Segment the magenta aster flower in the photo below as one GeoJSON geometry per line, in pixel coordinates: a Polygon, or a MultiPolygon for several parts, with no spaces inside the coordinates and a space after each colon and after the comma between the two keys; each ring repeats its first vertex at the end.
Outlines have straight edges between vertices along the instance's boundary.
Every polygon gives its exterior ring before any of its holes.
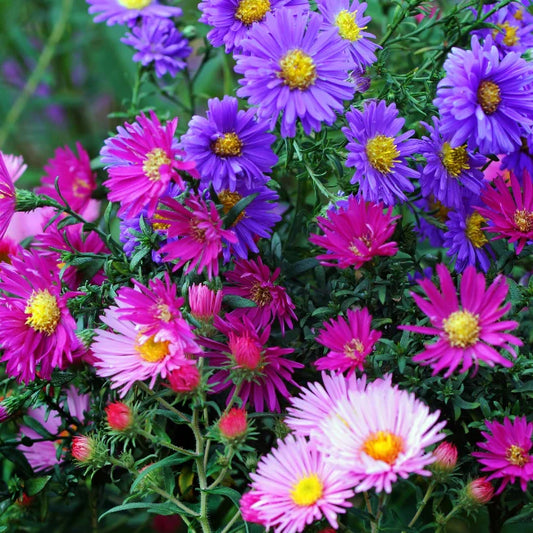
{"type": "Polygon", "coordinates": [[[268,125],[265,120],[258,120],[254,108],[244,111],[238,109],[238,99],[227,95],[221,100],[214,98],[208,100],[207,117],[194,115],[189,123],[187,133],[181,137],[181,143],[187,154],[187,158],[194,161],[201,177],[203,187],[208,188],[211,182],[217,191],[224,189],[235,191],[237,183],[244,182],[250,187],[255,181],[265,182],[264,173],[269,173],[278,160],[271,147],[275,139],[274,135],[267,133],[268,125]]]}
{"type": "Polygon", "coordinates": [[[6,371],[8,375],[26,383],[34,380],[37,374],[43,379],[50,379],[52,372],[55,368],[63,369],[77,357],[81,355],[82,345],[75,335],[76,325],[67,307],[67,295],[62,295],[59,274],[56,264],[47,260],[35,252],[23,251],[19,256],[11,256],[11,264],[0,262],[0,320],[2,324],[0,331],[0,344],[4,350],[2,360],[7,363],[6,371]]]}
{"type": "Polygon", "coordinates": [[[117,128],[118,135],[106,140],[101,152],[101,160],[107,167],[110,178],[103,183],[110,189],[108,197],[110,201],[122,203],[118,212],[119,216],[127,213],[130,218],[146,207],[150,216],[154,213],[160,198],[167,190],[171,180],[184,189],[184,183],[178,171],[185,171],[195,175],[194,163],[181,161],[184,152],[177,148],[177,140],[173,138],[179,119],[175,118],[163,126],[152,110],[149,118],[143,114],[137,117],[137,121],[117,128]]]}
{"type": "Polygon", "coordinates": [[[352,487],[342,474],[326,461],[324,456],[314,445],[303,437],[296,437],[289,435],[284,441],[278,440],[277,447],[261,459],[255,473],[250,474],[252,481],[252,489],[257,501],[251,505],[269,530],[272,526],[275,533],[293,533],[302,532],[306,526],[322,518],[326,518],[332,527],[337,528],[337,515],[345,512],[346,508],[351,506],[348,500],[353,497],[352,487]]]}
{"type": "Polygon", "coordinates": [[[371,353],[375,344],[381,336],[381,332],[371,330],[371,322],[372,318],[367,309],[347,310],[347,319],[340,317],[324,323],[324,328],[316,338],[317,342],[327,347],[329,351],[326,356],[318,359],[315,363],[318,370],[331,370],[341,372],[348,372],[348,376],[354,373],[356,369],[363,371],[363,366],[366,356],[371,353]]]}
{"type": "Polygon", "coordinates": [[[119,24],[124,24],[133,25],[139,17],[147,17],[149,16],[163,18],[174,17],[178,17],[182,15],[182,8],[168,6],[160,4],[158,0],[88,0],[90,14],[96,14],[93,21],[97,23],[105,21],[108,26],[119,24]]]}
{"type": "Polygon", "coordinates": [[[483,465],[482,472],[492,472],[487,480],[502,478],[502,482],[496,494],[500,494],[509,483],[513,483],[518,480],[523,491],[527,491],[527,483],[533,480],[533,457],[530,453],[532,446],[533,423],[527,423],[526,417],[516,417],[512,423],[509,418],[505,418],[503,423],[485,421],[486,426],[490,432],[482,432],[482,436],[487,440],[477,445],[486,451],[471,453],[483,465]]]}
{"type": "Polygon", "coordinates": [[[190,309],[190,314],[196,319],[202,322],[209,322],[213,320],[215,316],[219,315],[221,310],[223,293],[220,290],[216,291],[203,284],[192,284],[188,289],[188,301],[190,309]]]}
{"type": "Polygon", "coordinates": [[[494,239],[508,238],[510,243],[516,243],[516,253],[520,254],[526,244],[533,240],[533,188],[532,177],[524,171],[522,188],[515,174],[510,174],[511,189],[502,176],[497,176],[486,189],[481,199],[484,205],[477,208],[480,214],[489,221],[488,231],[495,234],[494,239]]]}
{"type": "Polygon", "coordinates": [[[375,488],[377,492],[383,491],[390,493],[394,482],[400,477],[405,479],[412,474],[427,476],[432,474],[425,468],[435,461],[435,456],[425,449],[446,437],[441,431],[446,422],[437,422],[441,412],[430,413],[429,408],[412,394],[397,388],[386,381],[370,384],[363,390],[350,392],[347,398],[341,398],[337,403],[335,415],[324,419],[321,425],[321,432],[316,435],[319,449],[328,454],[328,462],[344,477],[351,479],[357,493],[375,488]]]}
{"type": "Polygon", "coordinates": [[[406,120],[398,117],[398,111],[394,103],[387,106],[385,101],[366,100],[363,111],[352,108],[346,115],[348,126],[341,129],[348,140],[347,149],[349,153],[346,162],[346,167],[356,167],[351,183],[359,183],[359,193],[364,199],[376,202],[381,200],[388,205],[394,204],[396,199],[407,200],[405,193],[414,191],[414,185],[410,180],[418,176],[418,172],[408,167],[406,157],[411,155],[419,149],[420,141],[408,139],[414,134],[414,129],[398,135],[406,120]]]}
{"type": "Polygon", "coordinates": [[[494,347],[502,347],[516,357],[515,351],[509,343],[521,347],[523,341],[505,331],[517,328],[518,323],[514,321],[498,321],[511,307],[510,303],[501,306],[508,291],[508,287],[504,276],[499,275],[487,289],[485,277],[482,273],[477,273],[474,267],[468,266],[465,270],[460,283],[460,303],[450,274],[445,265],[439,264],[436,269],[440,280],[441,292],[428,278],[417,282],[427,294],[429,301],[416,294],[411,293],[419,308],[429,317],[432,327],[406,325],[399,328],[419,333],[439,336],[437,342],[425,346],[425,350],[414,357],[413,361],[432,366],[434,375],[448,367],[445,377],[449,377],[462,362],[461,373],[467,372],[474,365],[476,370],[480,360],[493,367],[496,363],[511,368],[512,362],[501,356],[494,347]]]}
{"type": "Polygon", "coordinates": [[[276,319],[278,319],[283,335],[286,327],[293,329],[292,321],[297,318],[294,312],[295,306],[283,287],[276,282],[280,274],[280,269],[276,268],[273,273],[263,262],[259,255],[256,260],[236,260],[234,270],[224,273],[226,280],[233,284],[233,286],[225,286],[222,293],[240,296],[253,301],[257,307],[236,309],[231,313],[237,316],[247,316],[255,326],[259,328],[269,325],[276,319]]]}
{"type": "Polygon", "coordinates": [[[160,249],[160,253],[165,254],[164,262],[179,260],[174,266],[174,270],[178,269],[190,262],[184,273],[187,274],[197,267],[200,274],[205,268],[209,279],[218,275],[219,267],[219,258],[222,252],[222,239],[234,244],[238,239],[233,231],[222,229],[222,221],[213,202],[204,200],[198,196],[191,196],[185,202],[185,206],[170,197],[165,199],[161,202],[167,209],[162,209],[157,212],[158,222],[168,224],[167,237],[176,240],[169,241],[160,249]]]}
{"type": "Polygon", "coordinates": [[[283,357],[295,351],[291,348],[269,347],[265,346],[270,336],[270,326],[265,326],[260,333],[255,325],[245,316],[239,318],[231,314],[223,320],[215,316],[214,326],[228,338],[226,343],[203,338],[201,343],[210,350],[204,354],[209,360],[211,366],[219,369],[210,377],[213,392],[218,392],[232,386],[232,390],[228,398],[232,397],[239,382],[238,395],[245,406],[249,400],[256,412],[261,412],[266,409],[280,413],[279,394],[287,398],[289,394],[285,382],[295,385],[292,376],[293,370],[304,367],[303,365],[283,357]]]}
{"type": "Polygon", "coordinates": [[[4,236],[13,216],[15,212],[16,194],[12,178],[4,162],[4,157],[0,152],[0,239],[4,236]]]}
{"type": "Polygon", "coordinates": [[[354,67],[345,50],[348,44],[338,36],[337,28],[320,31],[323,20],[319,14],[302,10],[282,9],[273,14],[267,13],[263,23],[252,28],[247,39],[242,41],[243,54],[235,56],[236,62],[235,71],[245,76],[238,82],[243,86],[236,92],[239,97],[248,97],[250,104],[257,105],[259,117],[270,121],[270,129],[274,128],[279,115],[283,112],[281,123],[281,136],[292,137],[296,134],[296,121],[299,117],[306,134],[320,130],[323,121],[330,126],[336,119],[336,112],[343,112],[343,101],[353,98],[355,87],[348,79],[348,71],[354,67]]]}
{"type": "Polygon", "coordinates": [[[331,208],[327,214],[327,218],[317,217],[318,226],[324,232],[323,236],[312,234],[309,240],[314,244],[327,249],[327,253],[317,256],[322,265],[346,268],[353,265],[357,269],[376,256],[394,256],[398,250],[397,244],[393,242],[385,242],[393,235],[395,228],[395,222],[400,216],[392,217],[392,207],[385,212],[381,203],[366,202],[361,198],[351,196],[348,200],[348,205],[337,210],[331,208]]]}
{"type": "Polygon", "coordinates": [[[457,147],[466,143],[469,149],[479,148],[482,153],[492,153],[496,154],[510,152],[520,145],[520,133],[523,126],[530,127],[533,123],[533,67],[515,52],[510,52],[500,59],[498,50],[489,35],[482,46],[477,36],[473,36],[471,44],[472,50],[453,48],[444,64],[447,76],[438,83],[437,96],[433,103],[438,108],[441,118],[441,133],[449,139],[452,147],[457,147]]]}

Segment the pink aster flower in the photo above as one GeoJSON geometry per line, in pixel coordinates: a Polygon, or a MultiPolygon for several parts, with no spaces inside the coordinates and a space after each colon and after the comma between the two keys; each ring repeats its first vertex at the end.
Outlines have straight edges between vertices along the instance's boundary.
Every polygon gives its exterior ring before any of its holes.
{"type": "Polygon", "coordinates": [[[163,127],[155,113],[151,110],[149,118],[143,114],[136,117],[136,122],[117,128],[118,135],[106,140],[101,152],[102,160],[108,170],[109,179],[103,183],[111,190],[108,196],[110,201],[122,203],[117,215],[121,216],[126,213],[130,217],[137,215],[146,207],[150,216],[155,212],[160,197],[167,189],[171,180],[184,189],[184,183],[178,171],[185,171],[195,175],[194,163],[181,161],[184,151],[177,149],[177,141],[174,137],[178,119],[174,118],[163,127]]]}
{"type": "Polygon", "coordinates": [[[401,217],[392,217],[392,207],[384,212],[382,203],[365,202],[362,198],[356,198],[352,196],[348,199],[348,204],[336,210],[331,208],[327,214],[327,218],[317,217],[318,226],[324,233],[324,237],[314,234],[310,236],[310,241],[314,244],[327,249],[327,253],[317,256],[321,263],[326,266],[335,266],[339,268],[346,268],[353,265],[357,269],[376,256],[394,256],[398,250],[396,242],[386,242],[392,235],[395,229],[395,220],[401,217]]]}
{"type": "Polygon", "coordinates": [[[511,188],[508,187],[508,182],[502,176],[498,176],[493,180],[492,185],[486,188],[481,199],[486,207],[478,207],[478,212],[490,222],[486,230],[496,234],[493,239],[509,238],[510,243],[517,242],[516,253],[520,254],[525,245],[533,240],[533,179],[526,170],[523,176],[523,187],[521,187],[518,178],[511,172],[510,179],[511,188]]]}
{"type": "Polygon", "coordinates": [[[4,153],[0,150],[0,156],[3,156],[4,163],[13,183],[17,181],[27,168],[27,164],[25,164],[22,156],[18,156],[4,153]]]}
{"type": "Polygon", "coordinates": [[[4,159],[0,152],[0,238],[4,236],[9,225],[12,217],[15,212],[16,196],[15,190],[11,176],[4,162],[4,159]]]}
{"type": "Polygon", "coordinates": [[[264,522],[267,529],[273,527],[274,533],[293,533],[302,532],[306,526],[324,517],[333,527],[338,528],[337,515],[345,512],[346,508],[351,506],[348,500],[354,496],[351,485],[341,473],[325,460],[324,456],[314,445],[303,437],[295,437],[290,435],[284,441],[278,440],[277,447],[260,460],[256,472],[251,474],[253,492],[258,500],[250,506],[264,522]]]}
{"type": "Polygon", "coordinates": [[[441,431],[446,422],[437,422],[441,412],[430,413],[429,408],[411,394],[385,382],[369,384],[363,391],[350,391],[347,398],[341,399],[337,402],[336,415],[325,419],[321,424],[321,432],[316,434],[319,449],[328,453],[328,461],[337,469],[340,474],[351,479],[356,486],[356,493],[375,488],[377,492],[391,492],[393,483],[400,477],[405,479],[412,474],[427,476],[432,474],[424,468],[435,461],[435,456],[425,449],[446,437],[441,431]]]}
{"type": "Polygon", "coordinates": [[[247,522],[259,524],[264,526],[265,522],[261,518],[259,512],[254,510],[252,507],[252,505],[259,501],[260,498],[256,492],[252,490],[244,493],[241,498],[239,504],[241,515],[243,519],[247,522]]]}
{"type": "Polygon", "coordinates": [[[523,491],[527,491],[527,483],[533,479],[533,457],[530,453],[532,446],[533,423],[527,423],[526,417],[516,417],[512,423],[509,418],[505,418],[503,423],[485,421],[486,426],[490,432],[481,432],[486,441],[477,445],[487,451],[471,453],[483,465],[482,472],[493,472],[487,477],[487,481],[498,478],[504,478],[496,494],[500,494],[509,483],[513,483],[518,480],[523,491]]]}
{"type": "Polygon", "coordinates": [[[441,286],[441,292],[428,278],[417,281],[430,299],[425,301],[421,296],[411,293],[418,306],[428,317],[432,326],[400,326],[400,328],[415,332],[438,336],[437,342],[425,346],[425,350],[414,357],[413,361],[432,366],[434,375],[448,367],[445,377],[449,377],[462,362],[460,373],[466,372],[474,365],[476,370],[480,360],[492,367],[497,363],[510,368],[513,363],[496,352],[495,347],[502,347],[516,357],[516,353],[509,343],[521,347],[522,340],[504,331],[516,328],[519,324],[514,321],[498,321],[510,308],[510,303],[501,306],[508,291],[508,287],[504,276],[499,275],[487,289],[484,273],[477,273],[474,267],[470,266],[465,269],[460,285],[460,303],[450,274],[445,265],[439,263],[437,270],[441,286]]]}
{"type": "Polygon", "coordinates": [[[100,318],[109,330],[96,329],[93,343],[91,344],[97,376],[111,379],[111,389],[119,389],[120,396],[124,397],[136,381],[143,381],[150,378],[149,388],[153,387],[158,376],[164,379],[174,370],[195,363],[191,360],[186,358],[181,342],[177,341],[169,330],[161,329],[156,335],[148,335],[135,323],[122,317],[120,308],[112,306],[100,318]]]}
{"type": "Polygon", "coordinates": [[[96,173],[91,170],[90,159],[82,144],[77,141],[76,145],[78,156],[68,146],[57,148],[52,159],[50,159],[44,169],[46,173],[41,180],[42,186],[36,188],[36,192],[53,198],[63,204],[65,200],[69,207],[83,216],[88,212],[95,212],[94,204],[99,202],[91,199],[92,192],[97,188],[96,173]],[[61,196],[57,192],[55,186],[56,180],[61,196]]]}
{"type": "Polygon", "coordinates": [[[348,371],[348,375],[353,374],[356,369],[363,370],[363,366],[366,356],[372,351],[375,344],[381,336],[381,332],[371,330],[371,323],[372,317],[367,308],[355,310],[347,310],[347,320],[342,317],[324,323],[325,329],[321,331],[315,340],[330,349],[325,357],[319,359],[314,363],[319,370],[330,370],[342,372],[348,371]]]}
{"type": "Polygon", "coordinates": [[[167,209],[162,209],[157,212],[157,219],[159,223],[168,224],[167,233],[169,240],[160,250],[160,254],[166,254],[162,261],[168,261],[179,260],[174,266],[175,271],[190,262],[184,274],[188,274],[197,266],[199,274],[206,268],[208,279],[218,275],[219,267],[219,258],[222,252],[223,239],[231,243],[237,242],[237,237],[232,230],[226,230],[221,227],[223,223],[214,203],[210,201],[207,202],[198,196],[191,196],[185,202],[185,206],[171,198],[165,198],[162,202],[167,209]]]}
{"type": "Polygon", "coordinates": [[[235,295],[243,297],[253,301],[257,307],[236,309],[231,313],[238,317],[246,316],[259,328],[269,325],[276,319],[278,320],[283,334],[285,333],[285,326],[292,330],[293,326],[292,320],[297,318],[294,312],[295,306],[283,287],[275,283],[281,273],[279,267],[273,272],[263,263],[260,256],[255,260],[236,260],[234,271],[224,273],[226,279],[234,286],[226,286],[223,290],[223,294],[235,295]]]}
{"type": "Polygon", "coordinates": [[[270,336],[270,326],[265,327],[260,333],[247,316],[239,317],[228,315],[225,320],[215,317],[214,325],[228,338],[226,344],[202,337],[201,343],[210,350],[204,354],[209,360],[211,366],[219,369],[209,378],[214,393],[233,387],[228,399],[229,400],[239,385],[238,395],[241,399],[244,407],[249,400],[256,412],[263,412],[266,408],[271,411],[280,412],[278,394],[286,398],[290,395],[284,382],[295,384],[291,376],[294,370],[304,365],[283,357],[295,351],[291,348],[267,347],[266,344],[270,336]]]}
{"type": "Polygon", "coordinates": [[[202,322],[208,322],[212,321],[214,317],[220,314],[222,303],[222,291],[215,291],[202,284],[192,284],[188,290],[188,296],[190,311],[191,315],[196,319],[202,322]]]}
{"type": "Polygon", "coordinates": [[[34,380],[40,367],[39,376],[44,379],[50,379],[52,372],[55,368],[63,369],[77,357],[81,355],[83,348],[81,343],[75,335],[76,325],[67,307],[68,295],[62,294],[58,268],[37,253],[25,251],[18,256],[11,256],[11,264],[0,262],[0,324],[0,344],[4,350],[2,361],[7,362],[6,370],[8,375],[26,383],[34,380]]]}

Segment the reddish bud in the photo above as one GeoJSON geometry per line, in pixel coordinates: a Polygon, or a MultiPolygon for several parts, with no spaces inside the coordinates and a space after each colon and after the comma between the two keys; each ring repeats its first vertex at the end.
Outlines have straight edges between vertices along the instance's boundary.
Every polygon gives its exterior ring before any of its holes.
{"type": "Polygon", "coordinates": [[[29,506],[33,503],[34,497],[29,496],[25,493],[21,493],[23,494],[16,500],[16,504],[20,506],[21,507],[27,507],[29,506]]]}
{"type": "Polygon", "coordinates": [[[231,332],[229,334],[228,346],[232,354],[237,365],[241,368],[249,370],[256,370],[261,361],[261,351],[256,340],[247,334],[237,335],[231,332]]]}
{"type": "Polygon", "coordinates": [[[94,449],[94,444],[93,440],[89,437],[81,435],[83,436],[73,436],[71,448],[71,453],[74,458],[80,462],[84,463],[89,461],[93,457],[94,449]]]}
{"type": "Polygon", "coordinates": [[[488,503],[492,498],[494,493],[494,489],[491,483],[487,481],[486,477],[481,477],[471,481],[466,488],[466,494],[469,499],[474,503],[484,505],[488,503]]]}
{"type": "Polygon", "coordinates": [[[124,403],[118,401],[109,404],[105,409],[107,416],[107,421],[110,428],[117,431],[124,431],[130,428],[134,421],[133,413],[130,407],[124,403]]]}
{"type": "Polygon", "coordinates": [[[443,473],[451,473],[454,469],[457,463],[458,455],[457,449],[455,445],[449,442],[443,442],[433,451],[433,455],[436,459],[432,466],[433,470],[443,473]]]}
{"type": "Polygon", "coordinates": [[[178,393],[185,393],[194,391],[200,383],[200,373],[196,365],[191,364],[189,365],[184,365],[179,368],[174,370],[169,374],[168,379],[171,389],[178,393]]]}
{"type": "Polygon", "coordinates": [[[247,422],[247,411],[243,408],[232,408],[228,413],[222,416],[218,424],[221,435],[226,439],[232,441],[240,438],[246,433],[248,425],[247,422]]]}

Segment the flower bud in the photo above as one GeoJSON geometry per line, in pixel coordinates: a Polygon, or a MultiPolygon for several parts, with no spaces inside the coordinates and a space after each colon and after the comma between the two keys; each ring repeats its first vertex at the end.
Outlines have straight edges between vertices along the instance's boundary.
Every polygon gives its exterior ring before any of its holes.
{"type": "Polygon", "coordinates": [[[196,365],[192,364],[188,365],[184,365],[179,368],[174,370],[169,374],[168,379],[171,389],[178,393],[187,393],[192,392],[197,388],[200,383],[200,373],[196,365]]]}
{"type": "Polygon", "coordinates": [[[469,502],[479,505],[484,505],[488,503],[493,497],[494,489],[491,483],[487,481],[486,477],[481,477],[471,481],[465,488],[465,493],[466,497],[471,501],[469,502]]]}
{"type": "Polygon", "coordinates": [[[252,505],[257,502],[260,498],[256,492],[252,490],[243,494],[239,502],[241,514],[243,519],[247,522],[254,523],[265,526],[266,522],[260,517],[260,513],[256,510],[252,509],[252,505]]]}
{"type": "Polygon", "coordinates": [[[232,408],[229,412],[222,416],[218,424],[218,428],[223,439],[229,442],[234,442],[241,439],[246,433],[248,428],[247,417],[247,411],[243,408],[232,408]]]}
{"type": "Polygon", "coordinates": [[[131,428],[134,422],[134,416],[130,407],[124,403],[119,401],[108,404],[105,410],[107,417],[107,422],[110,428],[113,430],[121,432],[125,431],[131,428]]]}
{"type": "Polygon", "coordinates": [[[10,415],[10,414],[6,407],[0,402],[0,423],[5,421],[9,419],[10,415]]]}
{"type": "Polygon", "coordinates": [[[458,454],[456,446],[452,443],[448,442],[442,442],[433,452],[433,456],[435,457],[435,461],[431,466],[432,471],[436,474],[450,474],[454,469],[457,463],[458,454]]]}
{"type": "Polygon", "coordinates": [[[222,291],[214,291],[210,289],[205,285],[198,285],[194,284],[189,287],[188,293],[189,299],[189,304],[191,311],[191,315],[200,322],[209,322],[220,313],[222,301],[222,291]]]}
{"type": "Polygon", "coordinates": [[[87,463],[92,459],[94,452],[95,448],[95,444],[92,438],[82,435],[73,437],[71,447],[71,452],[73,457],[78,461],[82,463],[87,463]]]}
{"type": "Polygon", "coordinates": [[[21,507],[28,507],[33,503],[34,497],[32,497],[23,492],[21,496],[16,500],[16,504],[21,507]]]}

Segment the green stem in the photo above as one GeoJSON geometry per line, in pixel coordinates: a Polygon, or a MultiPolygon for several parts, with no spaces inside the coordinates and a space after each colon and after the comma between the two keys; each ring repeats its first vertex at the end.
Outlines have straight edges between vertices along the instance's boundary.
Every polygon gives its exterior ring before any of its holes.
{"type": "Polygon", "coordinates": [[[241,514],[239,508],[237,511],[230,521],[229,521],[221,532],[221,533],[225,533],[229,532],[231,528],[241,514]]]}
{"type": "Polygon", "coordinates": [[[0,147],[3,146],[8,136],[20,117],[30,98],[34,93],[53,57],[57,46],[62,37],[69,19],[73,3],[73,0],[63,0],[61,4],[60,15],[40,55],[35,68],[28,79],[20,95],[8,112],[1,130],[0,131],[0,147]]]}
{"type": "Polygon", "coordinates": [[[383,48],[387,42],[398,27],[408,15],[410,11],[412,6],[415,6],[419,4],[419,0],[410,0],[407,2],[407,6],[397,8],[392,24],[388,28],[380,43],[383,48]]]}
{"type": "Polygon", "coordinates": [[[219,473],[217,477],[207,488],[208,491],[213,489],[221,483],[229,470],[231,461],[234,453],[232,449],[227,457],[225,458],[225,462],[227,462],[228,466],[223,467],[219,473]]]}
{"type": "Polygon", "coordinates": [[[144,383],[140,381],[136,383],[138,387],[148,394],[152,396],[163,406],[167,409],[175,414],[182,420],[186,423],[190,425],[192,419],[175,408],[165,400],[158,396],[154,396],[155,393],[144,383]]]}
{"type": "Polygon", "coordinates": [[[200,408],[195,406],[193,413],[191,427],[195,436],[196,446],[196,462],[200,493],[200,516],[198,517],[203,533],[211,533],[211,530],[207,513],[207,480],[203,457],[205,449],[205,442],[199,427],[199,420],[200,408]]]}
{"type": "Polygon", "coordinates": [[[196,457],[196,453],[165,441],[161,441],[158,437],[148,432],[141,429],[137,429],[138,434],[155,443],[172,450],[179,453],[192,457],[196,457]]]}
{"type": "Polygon", "coordinates": [[[226,407],[221,416],[221,418],[228,414],[228,413],[235,401],[242,387],[242,381],[236,385],[232,395],[226,407]]]}
{"type": "Polygon", "coordinates": [[[408,528],[411,528],[415,524],[429,500],[436,485],[435,481],[432,480],[429,485],[427,489],[423,499],[416,513],[408,524],[408,528]]]}

